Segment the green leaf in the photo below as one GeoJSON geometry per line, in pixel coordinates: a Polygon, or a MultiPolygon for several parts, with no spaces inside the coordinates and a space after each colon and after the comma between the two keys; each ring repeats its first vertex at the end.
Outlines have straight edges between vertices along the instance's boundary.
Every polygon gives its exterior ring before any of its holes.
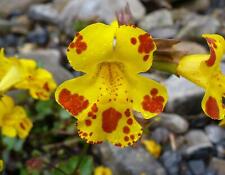
{"type": "Polygon", "coordinates": [[[36,104],[35,108],[36,110],[40,116],[44,116],[48,115],[52,113],[52,109],[53,101],[51,100],[47,100],[49,101],[38,101],[36,104]]]}
{"type": "Polygon", "coordinates": [[[93,171],[94,167],[93,158],[90,156],[84,156],[82,159],[79,167],[80,175],[91,175],[93,171]]]}
{"type": "Polygon", "coordinates": [[[74,172],[77,167],[79,162],[79,158],[81,157],[77,156],[74,156],[72,157],[68,160],[68,161],[60,163],[57,167],[58,168],[53,169],[53,170],[52,174],[57,175],[64,175],[62,174],[66,175],[64,174],[70,175],[74,172]]]}

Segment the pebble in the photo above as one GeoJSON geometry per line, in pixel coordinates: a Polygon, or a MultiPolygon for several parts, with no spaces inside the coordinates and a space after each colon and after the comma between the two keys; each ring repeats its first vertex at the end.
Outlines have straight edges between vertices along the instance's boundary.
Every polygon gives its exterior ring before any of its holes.
{"type": "Polygon", "coordinates": [[[205,164],[203,160],[192,160],[188,162],[188,165],[193,175],[205,175],[206,169],[206,168],[205,164]]]}
{"type": "Polygon", "coordinates": [[[177,175],[181,174],[178,172],[180,171],[179,168],[182,158],[180,153],[175,151],[165,151],[162,156],[161,159],[162,162],[167,171],[168,175],[177,175]]]}
{"type": "Polygon", "coordinates": [[[209,139],[205,133],[201,130],[194,129],[196,130],[191,130],[185,135],[185,139],[187,144],[186,143],[186,148],[184,150],[184,154],[188,157],[193,157],[197,158],[206,157],[210,156],[210,150],[212,149],[212,145],[209,139]]]}
{"type": "Polygon", "coordinates": [[[167,143],[169,137],[169,133],[168,129],[167,129],[163,127],[158,127],[153,131],[152,131],[150,135],[152,139],[156,141],[158,143],[163,144],[167,143]]]}
{"type": "Polygon", "coordinates": [[[202,111],[201,106],[201,102],[203,95],[203,91],[201,88],[187,80],[181,77],[179,78],[175,76],[171,76],[171,77],[167,79],[164,83],[167,88],[167,89],[169,96],[168,102],[166,106],[166,110],[164,111],[171,113],[176,113],[181,115],[196,114],[200,113],[202,111]]]}
{"type": "Polygon", "coordinates": [[[218,143],[224,139],[225,139],[225,133],[224,129],[218,126],[214,125],[209,125],[205,127],[205,131],[208,137],[212,143],[218,143]]]}
{"type": "Polygon", "coordinates": [[[176,114],[162,113],[160,114],[159,115],[160,119],[159,121],[159,125],[160,125],[166,128],[174,133],[179,134],[185,133],[188,129],[188,123],[185,119],[180,116],[176,114]]]}
{"type": "Polygon", "coordinates": [[[29,33],[28,33],[27,37],[27,41],[33,43],[35,43],[41,46],[47,44],[48,40],[48,31],[44,28],[40,27],[36,27],[35,30],[34,30],[29,33]]]}
{"type": "Polygon", "coordinates": [[[29,8],[28,15],[32,20],[34,20],[38,21],[51,23],[56,24],[58,23],[59,15],[58,11],[52,7],[52,4],[48,3],[50,4],[41,4],[33,5],[29,8]]]}
{"type": "Polygon", "coordinates": [[[173,24],[173,20],[172,15],[170,11],[165,9],[161,9],[163,10],[158,10],[151,13],[147,15],[139,22],[139,26],[145,30],[150,31],[148,30],[154,29],[166,27],[174,25],[173,24]]]}
{"type": "Polygon", "coordinates": [[[216,158],[215,156],[213,159],[212,157],[212,159],[209,166],[211,169],[216,171],[217,173],[217,175],[224,175],[225,169],[225,160],[216,158]]]}
{"type": "Polygon", "coordinates": [[[138,175],[142,174],[149,175],[166,175],[166,173],[164,169],[157,160],[154,159],[143,147],[137,146],[136,148],[132,147],[124,148],[122,149],[106,143],[99,145],[94,145],[94,150],[96,155],[100,156],[105,165],[112,169],[113,173],[113,175],[138,175]]]}

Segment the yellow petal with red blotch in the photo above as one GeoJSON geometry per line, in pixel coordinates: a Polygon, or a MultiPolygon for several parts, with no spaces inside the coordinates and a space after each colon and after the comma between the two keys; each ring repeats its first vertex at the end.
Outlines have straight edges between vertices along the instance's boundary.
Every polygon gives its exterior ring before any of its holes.
{"type": "Polygon", "coordinates": [[[202,108],[204,111],[206,115],[215,120],[220,120],[224,118],[225,114],[225,109],[223,103],[223,99],[221,98],[225,95],[223,94],[221,94],[220,91],[216,91],[216,90],[212,88],[209,88],[207,89],[202,101],[202,108]]]}
{"type": "Polygon", "coordinates": [[[155,116],[163,111],[164,108],[168,98],[167,91],[165,87],[159,83],[155,81],[139,75],[136,76],[129,79],[133,81],[130,82],[132,89],[131,87],[131,92],[133,95],[133,99],[132,97],[133,103],[133,107],[135,111],[141,112],[144,118],[148,119],[155,116]]]}
{"type": "Polygon", "coordinates": [[[156,46],[150,34],[139,28],[132,25],[121,25],[117,30],[115,36],[115,45],[114,52],[115,58],[118,62],[122,62],[125,66],[125,67],[134,73],[144,72],[148,70],[151,67],[153,58],[153,53],[156,49],[156,46]]]}
{"type": "Polygon", "coordinates": [[[57,102],[70,112],[70,113],[78,118],[78,127],[80,136],[91,143],[98,143],[102,141],[107,140],[116,145],[124,147],[138,140],[142,132],[141,127],[135,120],[132,113],[132,102],[131,100],[133,95],[130,90],[131,85],[129,85],[129,81],[125,72],[121,64],[115,63],[102,63],[99,67],[98,72],[91,74],[87,74],[75,79],[64,82],[63,84],[59,86],[56,92],[56,98],[57,102]]]}
{"type": "Polygon", "coordinates": [[[215,34],[203,34],[202,36],[205,38],[210,49],[210,57],[205,61],[205,65],[208,67],[216,67],[218,68],[223,55],[225,52],[225,41],[223,37],[219,35],[215,34]]]}
{"type": "Polygon", "coordinates": [[[85,28],[81,32],[77,33],[74,39],[70,44],[67,50],[67,54],[69,61],[74,69],[79,71],[88,72],[96,71],[99,64],[103,62],[118,62],[124,64],[125,67],[135,73],[139,72],[143,72],[149,69],[152,63],[153,53],[156,49],[156,46],[151,36],[146,32],[138,27],[122,25],[123,26],[119,26],[117,22],[114,22],[110,25],[106,25],[99,23],[93,24],[85,28]]]}
{"type": "Polygon", "coordinates": [[[87,113],[82,116],[82,119],[77,121],[78,134],[89,143],[100,143],[106,140],[117,146],[122,147],[126,146],[131,145],[139,139],[142,134],[142,129],[138,122],[134,118],[131,108],[128,108],[129,104],[122,102],[124,101],[117,100],[116,102],[112,101],[105,104],[100,103],[94,103],[87,113]]]}
{"type": "Polygon", "coordinates": [[[206,54],[189,55],[184,57],[181,59],[177,68],[177,73],[182,76],[192,81],[202,87],[206,88],[211,80],[211,78],[213,78],[212,74],[215,72],[220,70],[220,66],[219,64],[225,51],[225,42],[223,37],[215,34],[205,34],[202,36],[206,39],[210,49],[210,55],[206,54]]]}
{"type": "Polygon", "coordinates": [[[100,23],[96,23],[88,26],[78,33],[76,35],[74,39],[70,44],[67,50],[67,56],[70,63],[73,68],[78,71],[89,72],[96,68],[97,65],[104,60],[111,58],[112,53],[113,49],[113,43],[115,32],[115,25],[111,26],[100,23]]]}

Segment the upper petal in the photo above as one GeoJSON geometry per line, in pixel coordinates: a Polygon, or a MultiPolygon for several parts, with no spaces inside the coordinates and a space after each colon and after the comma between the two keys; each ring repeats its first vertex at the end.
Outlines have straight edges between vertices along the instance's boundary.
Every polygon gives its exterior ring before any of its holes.
{"type": "Polygon", "coordinates": [[[116,42],[114,51],[115,57],[115,59],[119,62],[121,62],[134,73],[144,72],[148,70],[151,66],[152,65],[153,53],[156,49],[156,46],[150,34],[139,28],[132,25],[122,25],[117,29],[115,37],[116,42]]]}
{"type": "Polygon", "coordinates": [[[101,23],[92,24],[81,31],[77,33],[74,39],[70,44],[67,51],[67,55],[70,62],[73,68],[79,71],[87,72],[96,71],[100,63],[107,62],[115,62],[122,63],[126,67],[134,72],[143,72],[149,69],[152,63],[152,59],[153,53],[156,49],[156,46],[151,36],[146,32],[138,27],[122,25],[123,26],[119,26],[117,22],[114,22],[110,25],[105,25],[101,23]]]}
{"type": "Polygon", "coordinates": [[[190,55],[186,56],[181,59],[177,68],[177,73],[182,76],[188,79],[205,88],[206,88],[213,77],[214,72],[219,71],[220,71],[220,66],[219,64],[225,50],[225,42],[223,37],[215,34],[207,34],[203,35],[204,39],[205,37],[210,48],[210,55],[202,54],[190,55]]]}
{"type": "Polygon", "coordinates": [[[74,39],[70,44],[67,50],[67,56],[69,60],[70,63],[75,70],[86,72],[90,72],[92,68],[96,70],[96,65],[97,65],[101,62],[112,57],[113,44],[113,40],[115,33],[115,28],[114,26],[110,26],[100,23],[96,23],[91,25],[90,25],[85,28],[78,33],[76,35],[74,39]]]}
{"type": "Polygon", "coordinates": [[[210,54],[209,58],[205,61],[206,66],[211,67],[215,67],[219,65],[223,55],[225,52],[225,41],[223,37],[219,35],[215,34],[203,34],[202,36],[205,38],[210,49],[210,54]]]}

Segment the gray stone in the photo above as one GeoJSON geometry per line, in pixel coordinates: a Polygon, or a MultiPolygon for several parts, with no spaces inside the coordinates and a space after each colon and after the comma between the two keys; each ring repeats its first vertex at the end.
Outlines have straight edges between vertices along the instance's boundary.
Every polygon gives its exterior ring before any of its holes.
{"type": "Polygon", "coordinates": [[[210,4],[210,0],[193,0],[191,1],[184,1],[186,2],[182,3],[182,7],[183,7],[191,11],[202,12],[200,11],[205,11],[209,8],[210,4]]]}
{"type": "Polygon", "coordinates": [[[181,134],[186,132],[188,129],[188,123],[185,119],[180,116],[176,114],[163,113],[159,114],[160,117],[159,124],[173,132],[177,134],[181,134]]]}
{"type": "Polygon", "coordinates": [[[71,73],[61,66],[60,63],[61,56],[59,51],[58,50],[50,49],[46,49],[44,50],[40,49],[38,50],[32,50],[28,51],[24,50],[20,50],[19,57],[22,57],[30,59],[34,59],[42,65],[43,65],[43,67],[50,71],[57,82],[59,84],[66,80],[70,79],[73,77],[71,73]]]}
{"type": "Polygon", "coordinates": [[[23,15],[23,16],[16,17],[11,20],[8,20],[0,19],[0,33],[2,33],[3,34],[12,32],[13,33],[27,34],[29,26],[30,26],[30,22],[27,17],[28,16],[23,15]]]}
{"type": "Polygon", "coordinates": [[[220,22],[215,18],[210,16],[201,15],[193,14],[195,13],[191,13],[187,15],[182,19],[183,26],[180,31],[177,35],[177,38],[186,39],[192,38],[193,39],[200,39],[202,34],[207,33],[217,33],[218,30],[220,26],[220,22]]]}
{"type": "Polygon", "coordinates": [[[164,27],[154,28],[149,30],[150,34],[155,38],[165,38],[163,39],[170,38],[174,38],[176,35],[178,31],[178,28],[175,26],[166,26],[168,27],[164,27]]]}
{"type": "Polygon", "coordinates": [[[53,23],[55,24],[57,23],[59,18],[59,14],[57,10],[53,8],[52,4],[48,3],[50,4],[40,4],[32,5],[29,9],[28,14],[31,19],[34,20],[40,21],[53,23]]]}
{"type": "Polygon", "coordinates": [[[210,126],[206,126],[205,131],[208,137],[212,143],[218,143],[222,140],[225,139],[225,133],[224,129],[216,125],[208,125],[210,126]]]}
{"type": "Polygon", "coordinates": [[[149,31],[151,29],[165,27],[174,25],[173,24],[173,20],[172,15],[170,11],[165,9],[161,9],[163,10],[158,10],[147,15],[140,21],[139,26],[144,29],[149,31]]]}
{"type": "Polygon", "coordinates": [[[185,139],[187,144],[187,146],[184,151],[185,154],[189,155],[196,151],[201,150],[199,149],[210,148],[212,147],[212,145],[209,139],[205,133],[203,131],[199,130],[192,130],[190,131],[185,135],[185,139]]]}
{"type": "Polygon", "coordinates": [[[115,12],[124,8],[128,2],[132,14],[135,20],[142,18],[145,13],[145,9],[143,5],[137,0],[128,0],[124,1],[118,0],[91,0],[93,1],[87,0],[71,0],[65,7],[62,11],[60,15],[60,20],[64,26],[71,26],[72,22],[76,19],[90,20],[97,19],[101,21],[106,21],[104,22],[110,23],[114,20],[116,19],[115,12]]]}
{"type": "Polygon", "coordinates": [[[158,127],[153,131],[152,131],[150,135],[152,139],[156,141],[157,143],[161,143],[162,144],[167,142],[169,137],[169,133],[168,129],[162,127],[158,127]]]}
{"type": "Polygon", "coordinates": [[[202,111],[201,106],[201,102],[203,95],[204,91],[201,88],[187,80],[181,77],[179,78],[175,76],[172,76],[164,82],[167,88],[169,96],[168,102],[166,107],[166,111],[171,113],[186,114],[194,114],[198,113],[202,111]]]}
{"type": "Polygon", "coordinates": [[[113,172],[113,175],[139,175],[143,173],[143,174],[148,175],[166,175],[166,173],[163,167],[144,149],[141,147],[131,148],[133,147],[123,148],[123,149],[115,147],[107,143],[106,143],[99,145],[95,145],[94,148],[96,155],[100,156],[101,161],[107,166],[111,168],[113,172]]]}
{"type": "Polygon", "coordinates": [[[188,165],[190,169],[193,174],[194,175],[205,175],[206,169],[205,164],[203,160],[192,160],[188,162],[188,165]]]}
{"type": "Polygon", "coordinates": [[[211,166],[209,167],[217,172],[217,175],[224,175],[225,173],[225,160],[216,158],[212,158],[212,159],[209,166],[211,166]]]}
{"type": "Polygon", "coordinates": [[[180,153],[179,152],[171,151],[165,151],[162,156],[161,159],[163,164],[167,171],[168,175],[179,175],[179,168],[182,158],[180,153]]]}
{"type": "Polygon", "coordinates": [[[18,0],[20,1],[16,0],[0,0],[0,15],[2,16],[6,16],[15,11],[23,12],[24,11],[32,4],[39,3],[41,3],[47,0],[18,0]]]}

